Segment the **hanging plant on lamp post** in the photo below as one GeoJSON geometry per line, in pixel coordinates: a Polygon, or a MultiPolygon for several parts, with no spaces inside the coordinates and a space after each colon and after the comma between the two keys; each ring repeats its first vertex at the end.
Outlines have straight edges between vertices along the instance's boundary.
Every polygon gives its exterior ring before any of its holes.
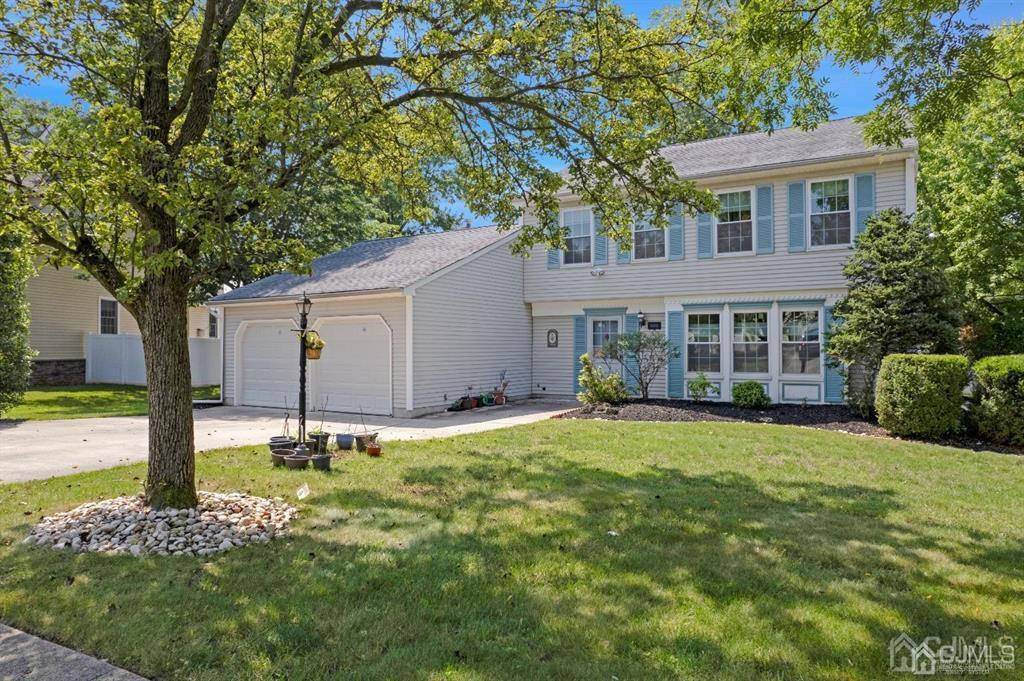
{"type": "Polygon", "coordinates": [[[316,360],[320,359],[322,349],[326,346],[325,342],[316,331],[308,331],[305,335],[305,357],[309,360],[316,360]]]}

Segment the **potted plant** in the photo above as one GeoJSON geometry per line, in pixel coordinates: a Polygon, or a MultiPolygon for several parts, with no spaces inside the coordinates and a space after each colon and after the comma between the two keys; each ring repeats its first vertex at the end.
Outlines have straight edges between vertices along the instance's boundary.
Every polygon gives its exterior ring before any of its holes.
{"type": "Polygon", "coordinates": [[[494,405],[504,405],[506,402],[506,392],[510,382],[507,378],[507,368],[501,371],[499,378],[499,384],[493,389],[494,405]]]}
{"type": "Polygon", "coordinates": [[[376,438],[376,434],[374,434],[374,438],[366,443],[366,452],[369,456],[374,457],[379,457],[382,452],[382,447],[380,443],[376,438]]]}
{"type": "Polygon", "coordinates": [[[305,469],[308,465],[311,458],[308,448],[304,445],[300,444],[295,449],[293,453],[284,457],[287,468],[292,469],[305,469]]]}
{"type": "Polygon", "coordinates": [[[357,451],[362,452],[366,452],[369,446],[377,442],[378,433],[374,432],[366,432],[355,437],[355,440],[357,451]]]}
{"type": "Polygon", "coordinates": [[[309,433],[309,438],[314,444],[312,450],[314,455],[326,454],[330,438],[330,434],[324,431],[324,427],[325,414],[328,401],[328,398],[325,398],[321,406],[321,421],[319,425],[309,433]]]}
{"type": "Polygon", "coordinates": [[[316,360],[320,359],[322,350],[326,344],[316,331],[306,331],[304,338],[304,345],[306,358],[310,360],[316,360]]]}

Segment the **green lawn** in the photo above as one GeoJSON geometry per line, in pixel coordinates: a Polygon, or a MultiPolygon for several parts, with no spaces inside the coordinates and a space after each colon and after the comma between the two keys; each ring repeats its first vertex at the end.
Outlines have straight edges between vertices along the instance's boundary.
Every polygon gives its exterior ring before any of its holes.
{"type": "MultiPolygon", "coordinates": [[[[40,387],[33,388],[26,392],[22,403],[3,414],[3,419],[20,420],[47,420],[85,418],[91,417],[144,415],[148,413],[148,400],[145,386],[94,384],[88,385],[40,387]]],[[[219,385],[193,388],[193,399],[219,399],[219,385]]]]}
{"type": "MultiPolygon", "coordinates": [[[[19,544],[37,517],[87,501],[136,491],[144,474],[142,465],[0,488],[0,620],[162,679],[284,679],[359,678],[542,679],[817,678],[874,680],[888,676],[888,641],[901,630],[917,637],[1024,635],[1024,458],[790,427],[728,423],[551,422],[441,441],[389,443],[381,460],[352,455],[329,475],[271,469],[264,446],[202,454],[197,465],[202,488],[284,496],[301,508],[291,537],[205,559],[73,555],[19,544]],[[312,495],[296,502],[295,490],[308,482],[312,495]]],[[[1015,672],[996,672],[985,678],[1019,678],[1023,661],[1015,672]]]]}

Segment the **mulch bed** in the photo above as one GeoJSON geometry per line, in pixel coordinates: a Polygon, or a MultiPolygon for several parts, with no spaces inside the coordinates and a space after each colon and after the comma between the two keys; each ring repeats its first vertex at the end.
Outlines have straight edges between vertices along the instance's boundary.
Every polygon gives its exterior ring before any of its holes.
{"type": "MultiPolygon", "coordinates": [[[[898,439],[909,438],[895,438],[876,423],[863,419],[845,405],[797,405],[779,404],[765,410],[747,409],[724,403],[653,399],[632,401],[617,407],[598,407],[586,406],[563,415],[562,418],[615,420],[623,421],[696,422],[708,421],[731,422],[744,422],[801,426],[868,436],[898,439]]],[[[1014,454],[1024,454],[1024,450],[983,441],[965,435],[950,438],[932,443],[979,451],[991,451],[1014,454]]]]}

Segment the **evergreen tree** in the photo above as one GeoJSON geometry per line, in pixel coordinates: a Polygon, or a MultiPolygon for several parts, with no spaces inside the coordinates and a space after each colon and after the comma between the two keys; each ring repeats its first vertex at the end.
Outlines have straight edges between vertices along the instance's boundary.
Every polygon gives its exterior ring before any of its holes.
{"type": "Polygon", "coordinates": [[[943,352],[955,349],[959,319],[959,305],[952,293],[944,272],[942,256],[935,247],[926,226],[909,218],[896,208],[877,213],[870,219],[843,271],[850,291],[835,307],[835,316],[840,321],[827,339],[827,351],[831,362],[847,369],[855,363],[864,369],[864,379],[854,390],[848,381],[848,402],[867,416],[872,413],[875,380],[883,358],[888,354],[918,351],[943,352]]]}

